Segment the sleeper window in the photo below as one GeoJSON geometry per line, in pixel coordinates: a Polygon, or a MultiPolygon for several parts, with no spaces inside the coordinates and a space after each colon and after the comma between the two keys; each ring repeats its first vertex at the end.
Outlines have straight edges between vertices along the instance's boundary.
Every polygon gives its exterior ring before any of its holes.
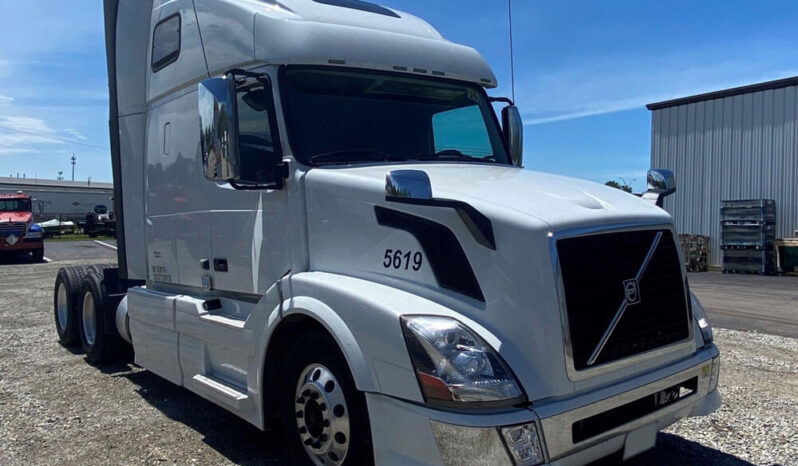
{"type": "Polygon", "coordinates": [[[181,20],[179,15],[174,15],[163,20],[157,24],[153,32],[152,51],[152,66],[154,73],[162,69],[177,60],[180,52],[181,38],[181,20]]]}

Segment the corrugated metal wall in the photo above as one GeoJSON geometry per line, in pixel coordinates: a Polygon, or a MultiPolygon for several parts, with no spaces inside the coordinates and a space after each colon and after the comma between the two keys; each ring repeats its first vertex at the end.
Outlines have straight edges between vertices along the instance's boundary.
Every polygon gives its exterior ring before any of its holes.
{"type": "Polygon", "coordinates": [[[798,125],[796,121],[798,106],[798,86],[791,86],[659,109],[652,112],[651,168],[665,168],[674,171],[678,188],[676,194],[666,200],[665,207],[673,216],[679,233],[708,235],[711,239],[711,264],[718,265],[722,262],[719,245],[720,205],[722,200],[767,198],[776,200],[778,213],[777,237],[792,237],[798,226],[798,125]]]}

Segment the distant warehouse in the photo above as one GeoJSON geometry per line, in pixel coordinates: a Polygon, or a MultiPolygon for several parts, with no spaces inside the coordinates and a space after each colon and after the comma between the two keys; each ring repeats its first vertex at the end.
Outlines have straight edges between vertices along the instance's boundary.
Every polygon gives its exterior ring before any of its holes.
{"type": "Polygon", "coordinates": [[[719,265],[722,260],[720,249],[720,208],[722,200],[775,199],[777,208],[777,237],[793,237],[798,227],[798,77],[790,78],[647,105],[652,112],[651,166],[670,169],[675,173],[678,191],[665,201],[665,208],[673,215],[679,233],[708,235],[711,241],[710,264],[719,265]]]}
{"type": "Polygon", "coordinates": [[[113,201],[113,184],[82,181],[47,180],[23,178],[0,177],[0,193],[22,191],[30,195],[33,199],[33,210],[35,221],[45,221],[55,218],[63,220],[83,220],[86,214],[96,205],[105,205],[112,209],[113,201]]]}

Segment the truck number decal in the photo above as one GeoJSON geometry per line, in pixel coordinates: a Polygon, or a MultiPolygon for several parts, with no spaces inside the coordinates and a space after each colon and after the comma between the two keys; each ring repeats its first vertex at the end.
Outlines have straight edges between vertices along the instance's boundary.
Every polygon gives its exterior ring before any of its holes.
{"type": "Polygon", "coordinates": [[[384,257],[383,266],[387,269],[391,268],[399,270],[400,269],[409,270],[411,267],[413,271],[418,271],[422,267],[423,261],[423,256],[421,252],[415,251],[408,251],[404,252],[401,250],[386,249],[384,257]]]}

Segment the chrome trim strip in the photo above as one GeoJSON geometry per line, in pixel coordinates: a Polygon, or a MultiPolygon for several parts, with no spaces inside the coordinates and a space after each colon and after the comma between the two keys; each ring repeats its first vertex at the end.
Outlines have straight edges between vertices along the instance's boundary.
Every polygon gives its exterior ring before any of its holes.
{"type": "MultiPolygon", "coordinates": [[[[692,323],[688,314],[688,336],[685,340],[607,363],[577,371],[574,362],[567,311],[562,274],[557,247],[557,241],[561,239],[609,233],[659,229],[665,229],[671,231],[676,242],[676,234],[672,224],[656,222],[634,223],[583,227],[564,230],[549,233],[549,241],[553,272],[555,276],[557,300],[560,310],[561,326],[568,378],[572,381],[579,381],[612,372],[634,364],[638,364],[667,355],[681,354],[685,356],[695,351],[694,330],[692,323]]],[[[686,271],[682,266],[682,278],[686,280],[686,271]]],[[[689,310],[689,297],[686,292],[686,304],[689,310]]],[[[680,248],[677,243],[677,249],[681,261],[680,248]]]]}
{"type": "MultiPolygon", "coordinates": [[[[624,297],[624,299],[606,331],[595,348],[587,362],[587,366],[592,366],[604,348],[606,344],[629,305],[628,297],[624,297]]],[[[661,231],[655,235],[655,238],[635,278],[635,282],[639,283],[648,267],[659,244],[663,235],[661,231]]]]}

